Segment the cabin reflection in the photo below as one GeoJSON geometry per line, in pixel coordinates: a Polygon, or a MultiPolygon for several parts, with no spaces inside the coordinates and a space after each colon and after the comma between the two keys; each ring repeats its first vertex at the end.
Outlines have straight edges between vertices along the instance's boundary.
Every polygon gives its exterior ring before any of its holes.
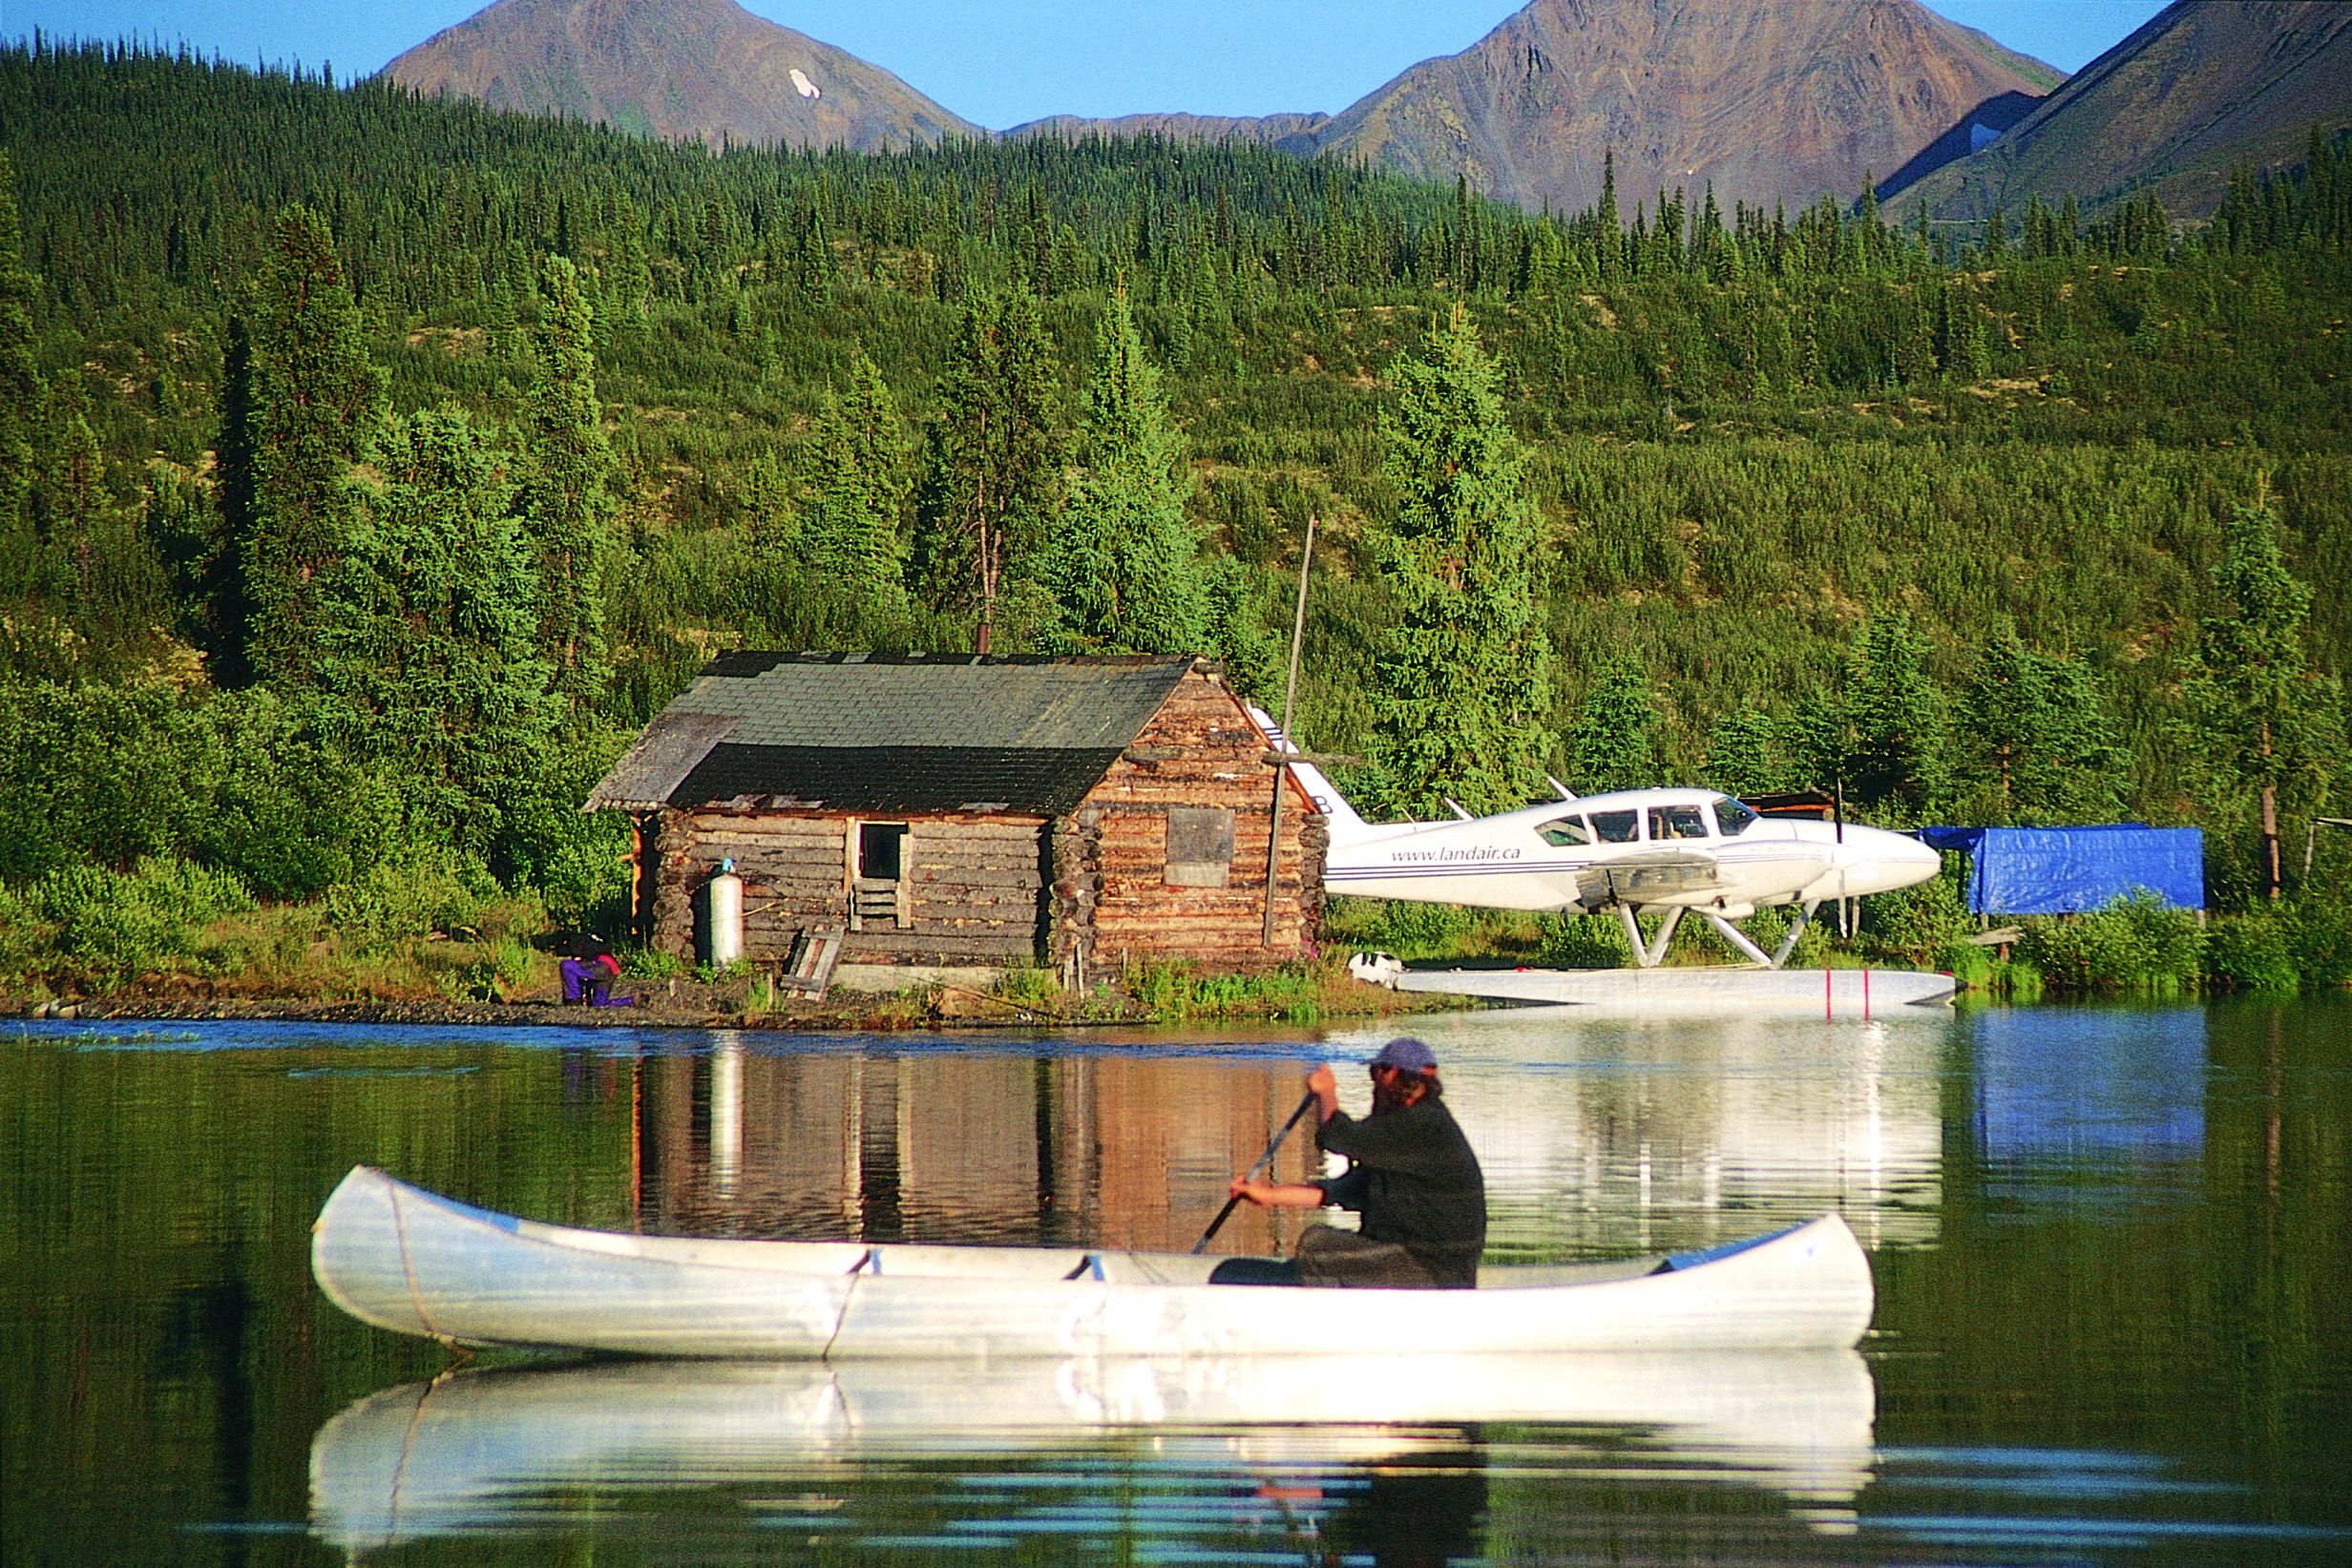
{"type": "MultiPolygon", "coordinates": [[[[637,1225],[646,1231],[704,1235],[888,1241],[1079,1244],[1157,1251],[1188,1249],[1225,1203],[1229,1177],[1255,1159],[1297,1099],[1298,1068],[1169,1058],[936,1055],[763,1054],[736,1036],[706,1054],[643,1059],[637,1115],[637,1225]]],[[[1279,1239],[1266,1213],[1246,1207],[1229,1218],[1211,1245],[1216,1251],[1265,1252],[1279,1239]]],[[[1301,1135],[1284,1149],[1277,1167],[1287,1181],[1304,1178],[1312,1156],[1312,1139],[1301,1135]]],[[[1298,1217],[1283,1215],[1280,1241],[1295,1239],[1298,1217]]]]}

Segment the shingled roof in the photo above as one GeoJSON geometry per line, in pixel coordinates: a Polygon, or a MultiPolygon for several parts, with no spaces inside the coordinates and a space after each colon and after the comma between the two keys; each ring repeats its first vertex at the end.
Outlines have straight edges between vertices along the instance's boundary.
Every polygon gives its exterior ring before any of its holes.
{"type": "Polygon", "coordinates": [[[921,812],[986,810],[1058,815],[1075,808],[1195,664],[1190,656],[1130,656],[1046,659],[961,656],[742,653],[718,658],[659,715],[592,792],[585,808],[646,809],[731,804],[855,811],[921,812]]]}

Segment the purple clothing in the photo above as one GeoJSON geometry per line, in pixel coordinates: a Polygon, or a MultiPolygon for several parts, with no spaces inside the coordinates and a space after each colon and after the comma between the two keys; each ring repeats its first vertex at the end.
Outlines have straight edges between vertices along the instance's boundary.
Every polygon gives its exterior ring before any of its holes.
{"type": "Polygon", "coordinates": [[[564,957],[559,963],[564,1001],[568,1004],[587,1003],[598,1007],[633,1006],[635,997],[612,997],[609,988],[614,977],[614,971],[601,961],[564,957]]]}

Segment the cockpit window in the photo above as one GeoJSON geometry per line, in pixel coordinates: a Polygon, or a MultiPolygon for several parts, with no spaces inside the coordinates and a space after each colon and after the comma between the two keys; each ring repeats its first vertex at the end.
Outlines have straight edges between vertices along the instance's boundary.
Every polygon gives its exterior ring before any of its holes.
{"type": "Polygon", "coordinates": [[[1637,842],[1639,837],[1639,813],[1633,810],[1595,812],[1590,819],[1599,841],[1605,843],[1617,844],[1637,842]]]}
{"type": "Polygon", "coordinates": [[[1649,808],[1649,838],[1654,842],[1677,839],[1705,839],[1708,835],[1708,827],[1701,808],[1695,805],[1658,805],[1649,808]]]}
{"type": "Polygon", "coordinates": [[[1759,819],[1759,814],[1737,800],[1727,797],[1714,802],[1714,811],[1722,835],[1726,837],[1736,836],[1759,819]]]}
{"type": "Polygon", "coordinates": [[[1593,843],[1593,835],[1590,827],[1582,816],[1566,816],[1540,826],[1537,831],[1545,843],[1554,847],[1565,847],[1588,846],[1593,843]]]}

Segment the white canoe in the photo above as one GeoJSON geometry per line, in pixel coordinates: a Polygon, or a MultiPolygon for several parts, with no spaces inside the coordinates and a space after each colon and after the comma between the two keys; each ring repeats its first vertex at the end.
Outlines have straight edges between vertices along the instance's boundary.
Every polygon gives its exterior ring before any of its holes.
{"type": "Polygon", "coordinates": [[[1422,1347],[1456,1353],[1848,1348],[1867,1330],[1875,1298],[1867,1260],[1846,1224],[1831,1214],[1776,1233],[1697,1251],[1595,1265],[1482,1267],[1477,1290],[1342,1289],[1208,1285],[1215,1257],[1060,1248],[752,1241],[644,1236],[555,1226],[473,1208],[359,1165],[337,1186],[313,1227],[312,1269],[325,1293],[349,1314],[377,1327],[466,1346],[567,1348],[647,1355],[845,1361],[869,1358],[1290,1355],[1365,1346],[1422,1347]]]}
{"type": "Polygon", "coordinates": [[[1394,1354],[1141,1360],[1077,1358],[956,1364],[874,1360],[842,1365],[638,1360],[461,1371],[364,1396],[322,1426],[310,1446],[311,1519],[317,1535],[345,1551],[365,1552],[443,1534],[545,1527],[550,1494],[696,1487],[793,1476],[812,1464],[988,1454],[1147,1433],[1154,1456],[1179,1468],[1297,1466],[1301,1459],[1372,1465],[1428,1447],[1437,1426],[1533,1421],[1622,1431],[1648,1466],[1672,1464],[1782,1493],[1807,1522],[1830,1530],[1851,1525],[1853,1499],[1869,1479],[1875,1395],[1869,1370],[1855,1350],[1692,1352],[1680,1355],[1415,1356],[1412,1376],[1396,1376],[1394,1354]]]}

